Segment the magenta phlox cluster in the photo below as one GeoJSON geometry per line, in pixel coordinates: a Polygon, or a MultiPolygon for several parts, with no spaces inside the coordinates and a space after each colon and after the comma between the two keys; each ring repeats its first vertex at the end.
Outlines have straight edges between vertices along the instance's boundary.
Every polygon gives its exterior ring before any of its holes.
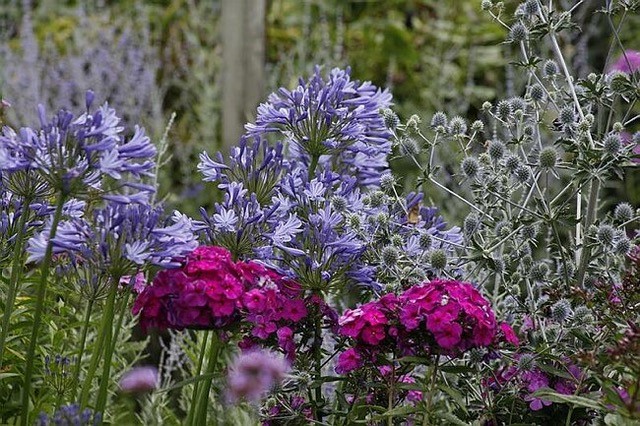
{"type": "Polygon", "coordinates": [[[372,359],[381,354],[392,353],[398,356],[427,356],[433,354],[457,356],[472,348],[486,347],[503,340],[513,344],[518,344],[517,337],[511,328],[506,323],[498,324],[489,302],[470,284],[457,281],[435,280],[408,289],[398,296],[394,294],[386,294],[377,300],[346,311],[339,320],[340,333],[354,344],[339,356],[336,369],[340,373],[347,373],[363,366],[366,359],[372,359]]]}

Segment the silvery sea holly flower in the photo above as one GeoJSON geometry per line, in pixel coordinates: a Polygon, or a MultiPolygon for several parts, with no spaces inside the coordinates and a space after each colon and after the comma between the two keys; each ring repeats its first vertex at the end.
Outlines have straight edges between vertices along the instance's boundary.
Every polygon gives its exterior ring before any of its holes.
{"type": "Polygon", "coordinates": [[[259,106],[255,123],[245,125],[248,135],[256,136],[273,133],[284,138],[288,146],[290,157],[310,168],[312,176],[318,163],[321,167],[332,165],[335,171],[358,178],[358,184],[367,186],[378,183],[380,172],[388,168],[387,155],[391,150],[390,135],[380,111],[390,105],[392,96],[387,90],[381,90],[369,82],[361,82],[351,79],[350,69],[332,69],[326,78],[322,75],[320,68],[316,67],[313,77],[306,81],[301,79],[297,88],[292,91],[282,88],[269,96],[268,101],[259,106]]]}
{"type": "Polygon", "coordinates": [[[121,192],[125,198],[122,202],[141,202],[146,200],[145,194],[152,192],[153,188],[138,185],[143,177],[152,175],[154,170],[156,149],[145,134],[143,129],[136,127],[132,138],[125,138],[123,134],[124,129],[115,111],[106,104],[92,111],[90,110],[93,97],[93,93],[87,92],[87,112],[77,116],[68,111],[62,110],[48,120],[43,107],[38,108],[41,124],[40,129],[22,128],[18,132],[5,128],[0,138],[0,171],[9,175],[21,170],[34,170],[55,190],[66,196],[83,194],[90,190],[104,193],[121,192]]]}

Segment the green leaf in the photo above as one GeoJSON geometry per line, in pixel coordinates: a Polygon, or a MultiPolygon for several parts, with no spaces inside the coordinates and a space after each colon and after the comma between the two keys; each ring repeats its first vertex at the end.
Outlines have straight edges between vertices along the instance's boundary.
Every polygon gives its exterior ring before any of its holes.
{"type": "Polygon", "coordinates": [[[563,403],[575,406],[587,408],[595,410],[601,410],[605,408],[603,404],[596,400],[582,396],[572,395],[566,395],[558,393],[549,389],[542,389],[535,392],[532,396],[543,398],[552,402],[559,403],[563,403]]]}
{"type": "Polygon", "coordinates": [[[449,395],[464,412],[468,415],[468,412],[466,408],[466,404],[463,395],[459,391],[443,384],[439,384],[437,387],[444,392],[449,395]]]}

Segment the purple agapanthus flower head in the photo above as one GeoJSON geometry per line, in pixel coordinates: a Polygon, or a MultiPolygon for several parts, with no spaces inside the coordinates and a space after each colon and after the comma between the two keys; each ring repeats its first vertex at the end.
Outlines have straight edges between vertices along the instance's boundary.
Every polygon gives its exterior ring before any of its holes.
{"type": "Polygon", "coordinates": [[[118,182],[117,188],[125,187],[123,202],[145,202],[147,198],[137,195],[156,191],[148,186],[139,187],[142,178],[154,174],[156,149],[141,127],[136,126],[133,135],[129,138],[124,138],[124,129],[114,109],[105,104],[93,111],[89,111],[91,96],[88,96],[87,112],[77,116],[68,111],[62,110],[48,120],[43,107],[38,108],[41,124],[40,129],[23,128],[16,132],[6,126],[0,136],[0,171],[7,174],[23,170],[34,170],[55,190],[67,196],[84,193],[88,189],[109,193],[113,189],[106,183],[109,179],[118,182]]]}
{"type": "MultiPolygon", "coordinates": [[[[336,68],[323,77],[320,68],[316,67],[313,76],[308,80],[301,79],[297,88],[290,90],[282,88],[269,96],[268,101],[259,106],[255,123],[246,125],[247,134],[256,136],[275,132],[289,144],[289,156],[307,167],[315,167],[314,159],[321,168],[331,163],[334,170],[346,175],[356,176],[362,186],[376,185],[381,172],[388,168],[387,155],[391,152],[390,134],[385,126],[380,110],[390,105],[392,97],[388,91],[381,90],[369,82],[361,82],[351,79],[349,67],[344,70],[336,68]]],[[[312,176],[317,170],[311,170],[312,176]]]]}
{"type": "Polygon", "coordinates": [[[101,413],[94,413],[92,410],[87,408],[82,410],[78,404],[67,404],[59,407],[52,416],[50,416],[43,412],[37,417],[36,426],[91,426],[102,424],[102,417],[101,413]]]}
{"type": "MultiPolygon", "coordinates": [[[[96,209],[90,217],[67,216],[58,225],[56,234],[52,241],[53,254],[65,254],[77,260],[85,266],[90,264],[99,270],[107,270],[115,276],[130,275],[149,264],[168,268],[179,266],[179,259],[198,245],[194,230],[193,220],[176,211],[170,219],[164,219],[162,208],[143,204],[122,204],[115,202],[108,202],[104,207],[96,209]]],[[[46,224],[44,230],[30,239],[28,245],[29,261],[39,261],[44,258],[50,234],[50,224],[46,224]]]]}

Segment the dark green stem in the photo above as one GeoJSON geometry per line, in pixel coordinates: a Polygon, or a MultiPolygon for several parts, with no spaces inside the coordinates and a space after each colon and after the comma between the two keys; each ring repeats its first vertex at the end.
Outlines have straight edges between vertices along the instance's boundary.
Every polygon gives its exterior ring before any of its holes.
{"type": "Polygon", "coordinates": [[[53,251],[53,240],[56,234],[57,228],[62,216],[62,212],[66,197],[61,195],[58,201],[51,225],[48,241],[40,271],[40,277],[37,288],[36,299],[36,303],[30,340],[26,358],[27,362],[22,393],[22,402],[21,425],[26,426],[29,424],[29,416],[30,394],[35,364],[35,354],[39,332],[41,325],[48,278],[50,269],[53,251]]]}
{"type": "Polygon", "coordinates": [[[314,405],[315,417],[316,421],[322,421],[322,411],[319,406],[323,405],[322,388],[322,380],[321,382],[322,374],[321,370],[322,368],[322,323],[319,308],[316,313],[314,338],[313,345],[315,375],[315,379],[317,383],[314,397],[315,401],[314,405]]]}
{"type": "MultiPolygon", "coordinates": [[[[195,372],[194,377],[199,376],[202,372],[202,368],[207,347],[210,331],[207,330],[205,333],[202,345],[199,356],[197,368],[195,372]]],[[[188,425],[192,424],[193,419],[195,412],[198,391],[200,384],[199,382],[194,383],[194,387],[192,395],[192,402],[190,405],[188,415],[185,424],[188,425]]]]}
{"type": "Polygon", "coordinates": [[[315,170],[317,167],[319,159],[319,155],[313,154],[311,157],[311,161],[309,167],[308,174],[308,178],[310,182],[314,177],[315,175],[315,170]]]}
{"type": "Polygon", "coordinates": [[[2,322],[2,329],[0,337],[0,368],[3,364],[5,346],[10,326],[10,319],[12,314],[19,283],[23,272],[23,257],[24,238],[26,231],[26,225],[29,215],[29,209],[30,199],[26,198],[23,201],[23,206],[18,223],[18,228],[15,237],[15,243],[11,268],[11,273],[10,277],[9,288],[5,302],[5,310],[2,322]]]}
{"type": "Polygon", "coordinates": [[[431,411],[433,396],[435,389],[435,384],[437,379],[438,367],[438,357],[436,354],[435,359],[435,363],[432,371],[432,375],[430,381],[430,387],[427,396],[425,414],[423,418],[423,426],[428,426],[430,423],[431,411]]]}
{"type": "Polygon", "coordinates": [[[86,310],[84,319],[80,345],[76,357],[76,364],[74,369],[73,382],[72,381],[73,390],[72,394],[75,400],[75,398],[79,382],[82,362],[82,358],[84,353],[90,320],[94,302],[94,298],[91,298],[88,305],[86,310]]]}
{"type": "MultiPolygon", "coordinates": [[[[129,298],[129,294],[128,292],[121,302],[120,309],[118,313],[118,320],[114,331],[111,325],[108,328],[106,333],[104,346],[105,350],[102,373],[95,411],[104,414],[104,410],[106,405],[108,394],[108,386],[111,379],[110,374],[110,370],[112,362],[112,357],[117,345],[119,333],[122,327],[123,320],[127,312],[127,307],[129,298]]],[[[119,285],[119,278],[114,280],[113,284],[118,289],[119,285]]]]}
{"type": "Polygon", "coordinates": [[[221,348],[220,341],[215,331],[212,335],[210,347],[210,352],[206,371],[209,375],[199,387],[198,392],[198,397],[196,403],[195,417],[192,426],[205,425],[207,424],[207,418],[209,402],[209,394],[211,389],[212,381],[221,348]]]}
{"type": "MultiPolygon", "coordinates": [[[[112,322],[114,314],[114,308],[116,296],[118,289],[118,280],[111,283],[102,317],[102,321],[92,354],[89,367],[83,385],[79,403],[81,408],[86,408],[89,398],[89,394],[91,390],[92,382],[97,370],[104,347],[108,351],[110,350],[109,346],[105,346],[105,342],[107,335],[112,336],[112,322]]],[[[111,340],[109,336],[109,345],[111,340]]]]}

